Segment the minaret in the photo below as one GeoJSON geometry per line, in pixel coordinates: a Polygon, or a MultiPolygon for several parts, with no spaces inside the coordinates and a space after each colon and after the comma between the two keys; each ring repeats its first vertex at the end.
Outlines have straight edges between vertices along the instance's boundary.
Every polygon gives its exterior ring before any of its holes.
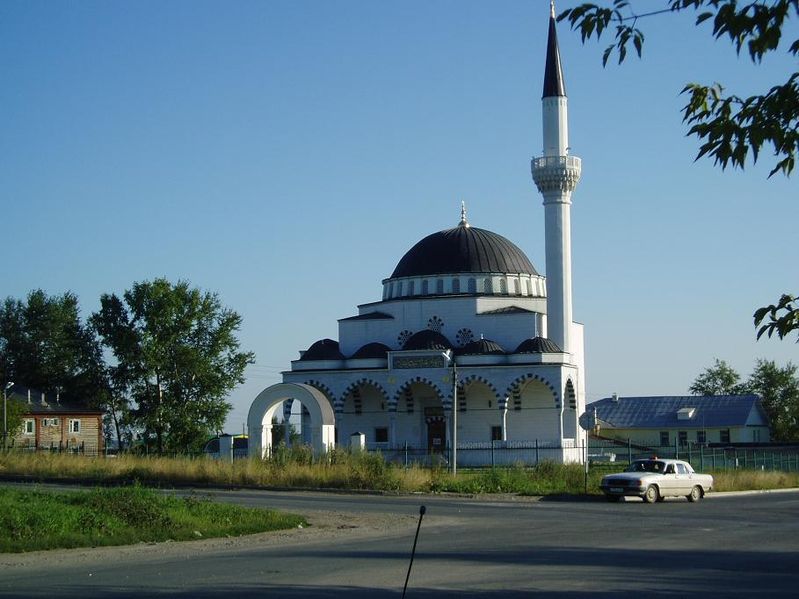
{"type": "Polygon", "coordinates": [[[570,213],[571,195],[581,176],[581,162],[579,158],[569,155],[568,136],[567,102],[556,31],[554,0],[551,0],[548,39],[542,102],[543,130],[543,156],[532,159],[532,174],[534,182],[544,199],[545,223],[547,310],[547,336],[565,351],[571,353],[570,330],[572,322],[571,239],[570,213]]]}

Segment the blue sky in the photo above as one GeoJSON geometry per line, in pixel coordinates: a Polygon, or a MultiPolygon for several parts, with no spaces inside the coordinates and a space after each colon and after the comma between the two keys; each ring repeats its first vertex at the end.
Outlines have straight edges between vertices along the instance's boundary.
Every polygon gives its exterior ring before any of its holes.
{"type": "MultiPolygon", "coordinates": [[[[457,223],[462,199],[471,223],[511,238],[544,271],[543,208],[528,171],[530,157],[541,153],[540,102],[549,2],[545,0],[268,1],[70,2],[5,0],[0,6],[0,201],[5,244],[0,255],[0,296],[24,297],[31,289],[78,294],[85,316],[98,308],[101,293],[125,291],[134,282],[166,275],[215,292],[244,318],[241,343],[258,356],[245,384],[232,394],[228,432],[240,430],[251,400],[315,340],[337,336],[337,319],[357,314],[356,305],[380,299],[382,281],[416,240],[457,223]]],[[[561,22],[559,32],[570,111],[570,146],[583,161],[583,178],[573,198],[574,315],[585,324],[588,401],[611,395],[684,394],[695,376],[718,356],[748,375],[757,357],[796,362],[799,346],[791,341],[755,340],[752,311],[797,288],[796,230],[799,214],[796,178],[768,177],[769,161],[741,171],[721,171],[708,160],[694,161],[697,145],[681,122],[681,87],[687,82],[721,82],[738,94],[755,93],[784,80],[797,65],[781,53],[755,66],[686,18],[667,14],[638,21],[647,34],[643,59],[601,68],[602,43],[585,44],[561,22]]],[[[661,3],[632,0],[639,13],[661,3]]],[[[558,10],[578,4],[560,0],[558,10]]]]}

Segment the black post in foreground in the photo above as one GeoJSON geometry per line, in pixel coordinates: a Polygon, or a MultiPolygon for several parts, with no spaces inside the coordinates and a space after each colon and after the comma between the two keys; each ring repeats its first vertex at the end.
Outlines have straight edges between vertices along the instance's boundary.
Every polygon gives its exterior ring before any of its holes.
{"type": "Polygon", "coordinates": [[[406,592],[409,579],[413,563],[417,542],[422,521],[424,515],[426,511],[425,505],[421,505],[419,511],[420,517],[418,522],[416,534],[414,540],[409,568],[406,577],[405,584],[403,589],[402,598],[404,599],[406,592]]]}

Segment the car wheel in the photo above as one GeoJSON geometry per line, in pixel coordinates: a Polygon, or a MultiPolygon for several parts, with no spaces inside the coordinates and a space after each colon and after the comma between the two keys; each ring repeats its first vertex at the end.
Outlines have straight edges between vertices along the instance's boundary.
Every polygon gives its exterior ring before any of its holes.
{"type": "Polygon", "coordinates": [[[646,490],[643,496],[643,500],[647,503],[653,503],[657,501],[659,497],[659,493],[657,487],[654,485],[650,485],[646,490]]]}
{"type": "Polygon", "coordinates": [[[691,502],[696,502],[700,500],[703,496],[703,494],[700,486],[694,486],[691,490],[690,494],[686,498],[691,502]]]}
{"type": "Polygon", "coordinates": [[[657,502],[664,502],[666,498],[665,496],[658,493],[657,502]]]}

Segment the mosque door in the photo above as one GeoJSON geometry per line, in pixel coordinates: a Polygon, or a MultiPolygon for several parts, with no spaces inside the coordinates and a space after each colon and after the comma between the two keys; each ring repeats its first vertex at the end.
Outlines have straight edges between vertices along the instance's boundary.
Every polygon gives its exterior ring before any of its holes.
{"type": "MultiPolygon", "coordinates": [[[[446,421],[444,417],[436,415],[426,415],[427,433],[427,448],[430,453],[444,453],[446,446],[446,421]]],[[[431,409],[427,407],[426,411],[431,409]]]]}

